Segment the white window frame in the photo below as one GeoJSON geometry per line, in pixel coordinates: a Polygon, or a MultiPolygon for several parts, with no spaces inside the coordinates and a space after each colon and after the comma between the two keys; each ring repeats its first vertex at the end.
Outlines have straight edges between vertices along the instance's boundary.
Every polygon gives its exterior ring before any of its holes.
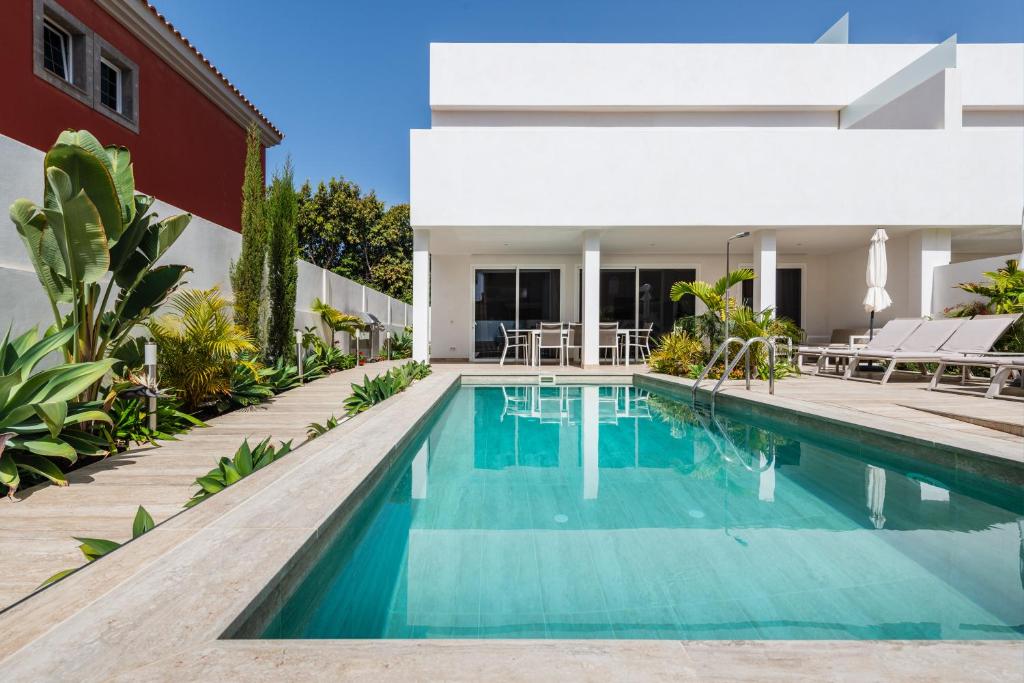
{"type": "MultiPolygon", "coordinates": [[[[116,98],[116,107],[112,108],[116,113],[124,115],[123,101],[123,92],[124,74],[122,69],[107,59],[107,58],[100,56],[100,64],[104,65],[114,71],[117,74],[115,100],[116,98]]],[[[100,74],[100,85],[102,94],[102,74],[100,74]]],[[[100,104],[110,107],[101,101],[100,104]]]]}
{"type": "MultiPolygon", "coordinates": [[[[62,39],[63,45],[63,64],[65,72],[63,79],[70,85],[74,85],[74,75],[73,70],[74,62],[72,51],[74,48],[71,34],[67,31],[48,18],[43,18],[43,27],[44,33],[47,29],[55,33],[62,39]]],[[[51,71],[50,71],[55,77],[62,78],[51,71]]]]}

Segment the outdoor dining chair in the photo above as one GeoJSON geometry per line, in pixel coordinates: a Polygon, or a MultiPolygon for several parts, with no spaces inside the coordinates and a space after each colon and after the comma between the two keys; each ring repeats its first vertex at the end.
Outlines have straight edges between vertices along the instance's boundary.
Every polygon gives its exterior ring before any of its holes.
{"type": "Polygon", "coordinates": [[[618,337],[618,322],[602,322],[599,326],[598,342],[599,354],[602,349],[607,349],[611,351],[612,361],[613,365],[618,365],[618,359],[619,346],[618,337]]]}
{"type": "Polygon", "coordinates": [[[565,358],[563,338],[563,327],[562,323],[554,323],[542,322],[540,325],[536,364],[540,366],[542,359],[541,353],[545,350],[552,350],[556,352],[559,360],[559,365],[565,365],[565,358]]]}
{"type": "Polygon", "coordinates": [[[567,333],[565,338],[566,358],[566,363],[569,364],[568,355],[569,351],[576,350],[579,357],[582,353],[582,323],[569,323],[567,326],[567,333]]]}
{"type": "Polygon", "coordinates": [[[522,348],[525,352],[523,356],[524,362],[528,362],[529,358],[529,345],[528,334],[520,333],[509,334],[503,322],[498,324],[502,335],[504,344],[499,364],[504,365],[505,359],[507,354],[510,349],[515,349],[522,348]]]}
{"type": "Polygon", "coordinates": [[[627,335],[625,344],[627,356],[631,355],[635,358],[637,362],[645,362],[650,355],[651,351],[650,346],[650,341],[653,331],[654,324],[652,321],[647,327],[636,330],[633,334],[627,335]],[[635,350],[635,354],[631,352],[635,350]]]}

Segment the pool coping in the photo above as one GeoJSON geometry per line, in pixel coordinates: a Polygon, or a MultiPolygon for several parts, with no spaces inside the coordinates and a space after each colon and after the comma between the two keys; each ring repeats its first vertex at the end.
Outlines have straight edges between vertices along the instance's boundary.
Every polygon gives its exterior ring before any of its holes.
{"type": "MultiPolygon", "coordinates": [[[[276,580],[295,566],[307,550],[352,512],[390,467],[435,406],[460,385],[462,376],[478,374],[435,367],[435,373],[397,396],[332,431],[54,585],[0,614],[0,665],[11,680],[176,680],[214,675],[251,680],[372,678],[379,679],[441,678],[463,680],[499,677],[518,680],[545,678],[663,677],[692,680],[758,678],[940,678],[954,670],[969,671],[979,680],[1008,680],[1024,676],[1024,643],[1017,641],[732,641],[336,640],[326,641],[226,640],[220,637],[249,617],[257,604],[273,604],[276,580]]],[[[580,375],[572,375],[565,383],[579,383],[580,375]]]]}

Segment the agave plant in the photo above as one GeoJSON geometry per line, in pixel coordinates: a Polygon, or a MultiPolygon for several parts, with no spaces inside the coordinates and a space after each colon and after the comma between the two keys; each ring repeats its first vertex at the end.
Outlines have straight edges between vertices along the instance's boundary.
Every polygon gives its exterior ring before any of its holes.
{"type": "Polygon", "coordinates": [[[174,313],[149,321],[148,326],[161,350],[160,361],[161,382],[175,388],[186,409],[194,410],[230,393],[232,375],[238,365],[248,368],[255,378],[258,369],[253,362],[239,359],[240,354],[256,352],[256,345],[241,327],[232,322],[229,303],[216,287],[204,290],[188,290],[176,293],[169,304],[174,313]]]}
{"type": "Polygon", "coordinates": [[[288,363],[284,359],[279,358],[274,365],[263,368],[259,370],[260,379],[276,394],[301,386],[301,381],[298,374],[298,369],[296,365],[288,363]]]}
{"type": "MultiPolygon", "coordinates": [[[[111,540],[103,539],[73,537],[80,542],[79,548],[89,564],[120,547],[122,544],[111,540]]],[[[140,505],[133,520],[132,539],[137,538],[155,527],[154,520],[145,508],[140,505]]],[[[71,568],[59,572],[48,578],[41,586],[45,586],[58,580],[77,570],[77,568],[71,568]]]]}
{"type": "Polygon", "coordinates": [[[372,379],[365,375],[362,384],[351,384],[352,394],[345,400],[344,405],[349,416],[353,416],[405,390],[412,382],[423,378],[430,374],[432,368],[425,362],[411,361],[400,366],[395,367],[372,379]]]}
{"type": "Polygon", "coordinates": [[[8,487],[9,496],[20,486],[20,473],[27,472],[41,476],[59,485],[67,485],[66,476],[52,458],[58,458],[70,464],[76,462],[80,453],[90,455],[102,453],[106,442],[74,427],[88,423],[111,423],[110,419],[98,402],[75,404],[70,402],[105,375],[113,363],[113,359],[73,364],[64,364],[35,372],[36,366],[43,358],[68,343],[76,333],[75,327],[68,327],[60,331],[46,334],[41,340],[34,328],[11,341],[9,331],[0,344],[0,432],[4,437],[4,446],[0,446],[0,483],[8,487]]]}
{"type": "Polygon", "coordinates": [[[252,449],[245,439],[232,458],[222,457],[217,466],[205,475],[197,478],[195,482],[200,488],[185,505],[186,509],[197,504],[285,455],[291,451],[291,441],[283,442],[275,449],[270,443],[270,437],[269,436],[252,449]]]}
{"type": "Polygon", "coordinates": [[[685,331],[708,340],[710,348],[715,348],[723,337],[723,322],[726,309],[732,312],[736,307],[736,301],[728,295],[728,291],[737,284],[755,278],[755,273],[750,268],[742,268],[730,272],[712,284],[701,281],[688,282],[680,281],[673,284],[670,290],[670,298],[674,301],[678,301],[685,295],[692,295],[704,303],[707,308],[706,313],[684,321],[682,326],[685,331]]]}
{"type": "Polygon", "coordinates": [[[261,368],[253,371],[256,362],[243,355],[232,370],[228,392],[217,400],[217,408],[219,412],[225,412],[233,407],[240,408],[248,407],[259,404],[273,398],[274,391],[262,374],[265,369],[261,368]]]}
{"type": "Polygon", "coordinates": [[[111,425],[103,428],[102,432],[108,439],[111,450],[128,447],[132,442],[138,444],[147,443],[158,447],[157,440],[176,440],[176,436],[189,431],[194,427],[207,427],[204,422],[181,410],[180,402],[167,399],[158,399],[156,414],[156,429],[150,429],[148,407],[142,398],[117,398],[112,403],[109,411],[112,421],[111,425]]]}
{"type": "MultiPolygon", "coordinates": [[[[149,211],[154,198],[136,193],[130,152],[122,147],[104,147],[87,131],[63,131],[44,159],[44,199],[42,207],[27,199],[17,199],[10,208],[10,216],[22,238],[38,278],[48,296],[57,328],[73,328],[76,334],[64,345],[67,362],[93,362],[109,357],[130,338],[131,331],[163,303],[190,269],[183,265],[155,265],[190,223],[191,214],[178,215],[158,221],[149,211]]],[[[98,381],[84,392],[83,400],[95,400],[99,390],[98,381]]]]}
{"type": "Polygon", "coordinates": [[[339,423],[339,418],[332,415],[323,424],[314,422],[309,424],[307,427],[307,440],[312,440],[320,436],[337,427],[339,423]]]}

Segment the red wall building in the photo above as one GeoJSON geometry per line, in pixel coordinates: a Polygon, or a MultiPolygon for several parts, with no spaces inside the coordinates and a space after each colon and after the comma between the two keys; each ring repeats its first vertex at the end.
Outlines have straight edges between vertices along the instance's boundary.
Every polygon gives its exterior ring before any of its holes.
{"type": "Polygon", "coordinates": [[[124,145],[132,151],[138,190],[232,230],[240,231],[241,189],[245,151],[245,126],[253,120],[259,126],[264,147],[279,143],[283,135],[147,3],[138,0],[2,0],[0,28],[0,133],[43,151],[50,147],[62,129],[89,129],[102,143],[124,145]]]}

